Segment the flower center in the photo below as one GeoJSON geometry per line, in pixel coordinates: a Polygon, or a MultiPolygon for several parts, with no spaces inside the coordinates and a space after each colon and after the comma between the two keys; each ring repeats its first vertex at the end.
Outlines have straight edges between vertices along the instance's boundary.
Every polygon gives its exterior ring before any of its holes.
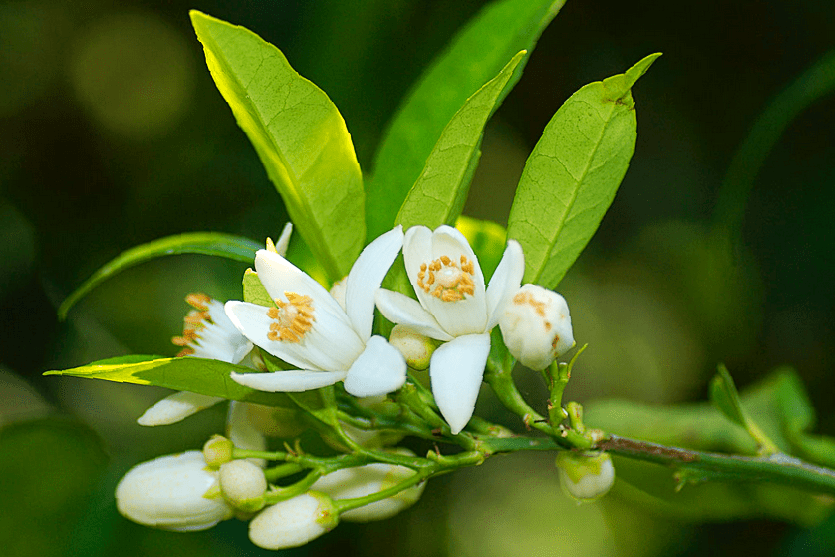
{"type": "Polygon", "coordinates": [[[183,347],[177,356],[186,356],[194,353],[194,349],[189,345],[196,341],[199,337],[198,332],[208,324],[212,322],[208,308],[212,300],[208,295],[201,293],[190,293],[184,300],[195,309],[189,312],[184,318],[184,326],[182,336],[176,336],[172,337],[171,342],[175,345],[183,347]]]}
{"type": "Polygon", "coordinates": [[[306,332],[310,330],[315,320],[311,297],[291,292],[285,292],[288,302],[284,302],[279,299],[274,299],[277,308],[268,309],[268,317],[274,320],[270,325],[270,330],[267,335],[268,339],[296,343],[301,341],[306,332]]]}
{"type": "Polygon", "coordinates": [[[465,295],[474,296],[474,284],[473,280],[474,266],[464,255],[460,255],[460,264],[444,255],[428,264],[422,263],[419,271],[417,284],[421,289],[444,302],[453,302],[463,300],[465,295]]]}

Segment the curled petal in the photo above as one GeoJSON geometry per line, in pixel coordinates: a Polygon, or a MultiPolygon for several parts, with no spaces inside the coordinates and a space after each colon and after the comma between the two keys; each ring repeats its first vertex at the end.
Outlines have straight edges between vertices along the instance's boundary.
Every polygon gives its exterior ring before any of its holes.
{"type": "Polygon", "coordinates": [[[454,338],[442,329],[433,316],[428,312],[416,301],[402,294],[388,290],[382,289],[377,291],[375,298],[377,306],[381,313],[392,322],[405,325],[419,333],[438,340],[447,341],[454,338]]]}
{"type": "Polygon", "coordinates": [[[149,408],[138,418],[137,423],[143,426],[150,426],[167,425],[176,423],[193,414],[216,404],[224,399],[220,397],[209,396],[185,391],[181,391],[168,396],[162,399],[149,408]]]}
{"type": "Polygon", "coordinates": [[[406,377],[406,364],[400,352],[392,346],[382,337],[375,335],[370,338],[365,350],[350,368],[344,384],[347,392],[358,397],[366,397],[382,395],[395,391],[404,384],[406,377]]]}
{"type": "Polygon", "coordinates": [[[490,331],[498,322],[506,305],[514,294],[519,290],[524,273],[524,256],[520,244],[514,240],[509,240],[501,260],[492,277],[486,293],[487,301],[488,320],[486,331],[490,331]]]}
{"type": "Polygon", "coordinates": [[[457,434],[464,428],[472,416],[482,380],[484,369],[490,349],[490,333],[460,336],[440,346],[433,354],[430,365],[430,375],[432,391],[439,409],[449,425],[452,433],[457,434]]]}
{"type": "Polygon", "coordinates": [[[401,225],[378,237],[365,248],[353,266],[348,276],[346,284],[345,303],[346,310],[355,330],[363,341],[367,341],[371,335],[375,294],[400,250],[403,242],[403,234],[401,225]]]}
{"type": "Polygon", "coordinates": [[[292,233],[293,227],[292,222],[287,222],[283,229],[281,234],[279,238],[276,242],[274,246],[278,254],[283,257],[285,256],[289,246],[290,238],[292,233]]]}
{"type": "Polygon", "coordinates": [[[301,392],[331,385],[347,377],[347,371],[287,370],[268,373],[257,373],[239,374],[235,372],[231,372],[231,378],[239,384],[258,390],[272,392],[301,392]]]}

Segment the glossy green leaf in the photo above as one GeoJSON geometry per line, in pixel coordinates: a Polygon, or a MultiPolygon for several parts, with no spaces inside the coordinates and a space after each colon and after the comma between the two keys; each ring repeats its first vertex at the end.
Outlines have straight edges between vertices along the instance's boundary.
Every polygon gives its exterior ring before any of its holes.
{"type": "Polygon", "coordinates": [[[478,155],[483,129],[526,52],[522,51],[516,54],[497,75],[466,100],[448,123],[426,161],[423,169],[406,197],[395,219],[395,225],[402,225],[404,229],[417,225],[423,225],[433,229],[443,224],[452,225],[461,213],[478,155]]]}
{"type": "Polygon", "coordinates": [[[65,299],[58,310],[59,319],[64,319],[71,308],[94,288],[107,279],[128,268],[153,259],[169,255],[188,254],[211,255],[248,263],[252,263],[256,252],[262,245],[245,238],[221,233],[199,232],[181,234],[163,238],[129,249],[102,267],[69,296],[65,299]]]}
{"type": "MultiPolygon", "coordinates": [[[[376,155],[373,174],[368,182],[368,228],[370,237],[375,237],[392,228],[399,208],[424,167],[444,128],[470,95],[499,72],[509,59],[520,50],[532,51],[541,33],[559,11],[566,0],[501,0],[488,5],[452,39],[446,50],[439,54],[402,103],[390,124],[376,155]]],[[[522,73],[523,62],[497,102],[497,107],[522,73]]]]}
{"type": "Polygon", "coordinates": [[[238,123],[252,142],[271,180],[281,195],[292,221],[332,280],[343,278],[365,245],[365,202],[362,175],[346,125],[337,109],[323,91],[297,73],[278,49],[248,30],[219,20],[196,11],[190,11],[191,19],[198,38],[203,45],[208,67],[220,92],[231,108],[238,123]]]}
{"type": "Polygon", "coordinates": [[[281,401],[271,393],[259,391],[243,386],[230,379],[230,372],[248,373],[253,371],[249,368],[216,360],[191,357],[169,357],[141,355],[131,355],[92,362],[87,365],[65,370],[48,371],[43,375],[60,375],[99,379],[118,382],[158,386],[180,391],[186,391],[233,400],[252,402],[267,405],[280,405],[281,401]]]}
{"type": "Polygon", "coordinates": [[[654,54],[644,58],[626,72],[585,86],[569,98],[552,118],[526,163],[509,216],[508,237],[518,240],[524,249],[526,266],[524,282],[539,284],[547,288],[555,288],[592,237],[609,207],[626,172],[633,154],[636,136],[636,120],[631,88],[660,54],[654,54]]]}

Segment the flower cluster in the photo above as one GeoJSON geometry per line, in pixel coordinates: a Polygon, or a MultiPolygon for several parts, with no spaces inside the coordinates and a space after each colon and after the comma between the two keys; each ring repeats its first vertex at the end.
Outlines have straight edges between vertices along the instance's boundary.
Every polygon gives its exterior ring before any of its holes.
{"type": "MultiPolygon", "coordinates": [[[[329,290],[284,258],[291,230],[288,225],[278,243],[256,252],[254,270],[270,301],[265,306],[236,300],[223,304],[204,295],[192,294],[186,300],[195,309],[186,316],[183,334],[172,339],[185,357],[209,358],[253,369],[251,373],[231,372],[231,380],[253,389],[276,393],[298,393],[343,383],[345,393],[356,398],[357,408],[373,408],[406,384],[408,372],[428,369],[431,391],[430,413],[435,406],[448,427],[447,435],[458,436],[471,420],[491,347],[491,331],[499,324],[508,351],[524,365],[540,371],[575,344],[568,309],[562,296],[534,285],[521,285],[524,269],[523,249],[511,239],[487,286],[477,256],[460,230],[444,225],[433,231],[418,225],[404,232],[399,226],[377,238],[363,250],[347,277],[329,290]],[[400,252],[414,297],[380,287],[400,252]],[[374,309],[395,324],[388,338],[373,334],[374,309]],[[260,350],[288,364],[289,370],[267,366],[260,350]]],[[[266,469],[267,436],[294,437],[304,428],[294,404],[271,406],[231,402],[226,437],[213,437],[202,450],[157,458],[129,470],[116,489],[119,512],[138,523],[178,531],[203,530],[233,516],[250,520],[249,537],[259,547],[275,549],[299,546],[333,529],[340,520],[367,521],[388,518],[415,503],[426,484],[418,469],[392,463],[360,461],[332,468],[311,465],[306,478],[287,488],[275,481],[304,469],[291,464],[266,469]]],[[[149,426],[173,423],[224,399],[181,391],[158,402],[145,412],[138,423],[149,426]]],[[[413,454],[403,449],[387,449],[392,440],[340,421],[336,438],[324,438],[340,450],[346,443],[374,447],[400,457],[413,454]]],[[[584,488],[577,497],[590,498],[592,489],[584,488]]]]}

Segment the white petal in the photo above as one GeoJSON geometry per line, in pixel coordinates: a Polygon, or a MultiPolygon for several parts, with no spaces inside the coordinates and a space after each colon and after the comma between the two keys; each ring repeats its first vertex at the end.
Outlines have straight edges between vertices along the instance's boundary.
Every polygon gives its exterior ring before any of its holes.
{"type": "Polygon", "coordinates": [[[447,341],[454,338],[443,330],[432,315],[425,310],[418,302],[402,294],[384,289],[379,289],[376,294],[375,298],[377,306],[383,316],[395,323],[406,325],[419,333],[438,340],[447,341]]]}
{"type": "Polygon", "coordinates": [[[486,293],[488,313],[489,317],[486,329],[488,333],[498,322],[506,305],[514,294],[519,290],[525,269],[523,252],[519,243],[514,240],[509,240],[503,256],[492,277],[486,293]]]}
{"type": "Polygon", "coordinates": [[[165,397],[146,410],[137,420],[139,425],[148,426],[166,425],[176,423],[193,414],[224,400],[223,398],[204,395],[185,391],[181,391],[165,397]]]}
{"type": "Polygon", "coordinates": [[[350,326],[344,313],[341,318],[317,306],[314,299],[314,312],[315,322],[300,342],[292,342],[268,339],[269,328],[272,320],[267,314],[267,308],[243,302],[232,301],[226,303],[226,313],[238,329],[255,344],[277,357],[291,364],[305,369],[330,370],[347,369],[365,347],[350,326]]]}
{"type": "Polygon", "coordinates": [[[386,341],[383,337],[375,335],[370,338],[367,344],[366,349],[353,364],[350,369],[344,383],[347,392],[358,397],[365,397],[382,395],[396,390],[404,384],[406,377],[406,364],[400,352],[386,341]]]}
{"type": "MultiPolygon", "coordinates": [[[[253,424],[249,416],[249,404],[237,401],[230,401],[229,409],[227,417],[226,434],[227,438],[231,440],[237,448],[262,451],[267,450],[267,441],[265,435],[258,429],[253,424]]],[[[250,458],[249,461],[262,468],[266,466],[266,460],[262,459],[250,458]]]]}
{"type": "Polygon", "coordinates": [[[367,341],[371,335],[374,305],[374,295],[402,247],[403,237],[402,227],[398,226],[390,231],[378,237],[365,248],[353,266],[347,278],[345,299],[346,305],[346,310],[355,330],[363,342],[367,341]]]}
{"type": "Polygon", "coordinates": [[[430,374],[432,391],[439,409],[449,425],[453,434],[460,432],[466,425],[472,416],[482,380],[484,369],[490,349],[490,334],[484,334],[460,336],[436,349],[430,362],[430,374]]]}
{"type": "Polygon", "coordinates": [[[272,298],[286,301],[285,292],[292,292],[302,295],[310,296],[319,307],[327,307],[332,313],[344,315],[344,311],[323,286],[285,259],[277,254],[264,250],[257,250],[255,261],[255,268],[262,283],[272,298]]]}
{"type": "Polygon", "coordinates": [[[292,222],[287,222],[283,229],[281,234],[275,245],[276,252],[283,257],[285,256],[288,248],[291,235],[293,228],[292,222]]]}
{"type": "Polygon", "coordinates": [[[268,373],[255,373],[245,374],[231,373],[231,378],[239,384],[258,390],[272,392],[300,392],[319,388],[331,385],[345,378],[348,371],[287,370],[268,373]]]}
{"type": "Polygon", "coordinates": [[[416,292],[420,288],[417,286],[418,274],[421,263],[432,260],[432,233],[426,226],[412,226],[405,233],[402,250],[404,255],[404,262],[409,280],[416,292]]]}

